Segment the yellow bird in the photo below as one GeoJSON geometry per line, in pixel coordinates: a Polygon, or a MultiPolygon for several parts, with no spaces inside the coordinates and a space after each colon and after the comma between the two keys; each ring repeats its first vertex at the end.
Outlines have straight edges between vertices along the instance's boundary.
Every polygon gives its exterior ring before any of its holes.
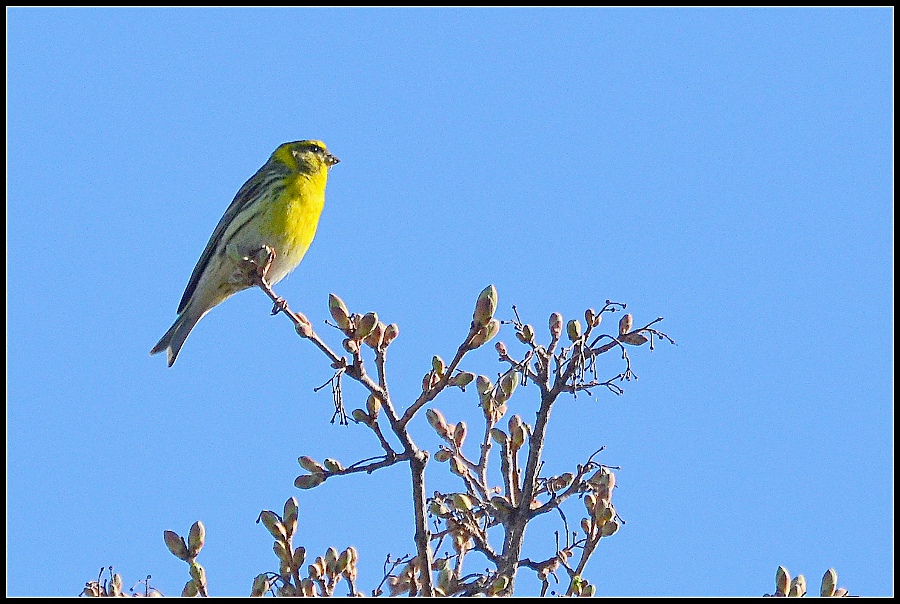
{"type": "Polygon", "coordinates": [[[282,144],[274,151],[267,162],[243,185],[218,223],[193,271],[178,308],[179,317],[151,351],[151,355],[166,351],[169,366],[173,365],[181,348],[192,329],[205,314],[232,295],[254,285],[247,271],[248,260],[254,260],[263,265],[265,260],[272,260],[263,278],[270,285],[275,285],[299,264],[313,239],[324,203],[328,171],[340,161],[329,152],[322,141],[304,140],[282,144]]]}

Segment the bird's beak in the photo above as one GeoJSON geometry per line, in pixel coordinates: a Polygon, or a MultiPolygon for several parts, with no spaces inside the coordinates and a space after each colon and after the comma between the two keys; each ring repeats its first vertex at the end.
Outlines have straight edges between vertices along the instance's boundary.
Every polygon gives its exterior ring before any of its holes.
{"type": "Polygon", "coordinates": [[[329,168],[340,162],[340,160],[335,156],[330,153],[326,155],[325,159],[327,164],[329,168]]]}

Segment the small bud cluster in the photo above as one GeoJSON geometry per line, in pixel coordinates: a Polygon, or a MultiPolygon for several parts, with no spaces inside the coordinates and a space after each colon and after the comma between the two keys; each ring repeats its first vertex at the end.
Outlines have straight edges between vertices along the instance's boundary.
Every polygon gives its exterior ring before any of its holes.
{"type": "Polygon", "coordinates": [[[399,335],[399,328],[396,324],[386,325],[380,321],[376,313],[372,312],[361,315],[349,312],[348,308],[341,298],[332,293],[329,297],[329,309],[337,327],[347,336],[343,343],[344,350],[352,354],[358,354],[363,343],[378,352],[383,351],[399,335]]]}
{"type": "Polygon", "coordinates": [[[207,585],[205,570],[196,560],[205,542],[205,528],[201,521],[197,521],[190,528],[187,543],[184,538],[173,531],[168,530],[164,531],[164,540],[168,549],[173,555],[189,564],[189,572],[191,579],[186,583],[182,593],[182,597],[193,597],[199,594],[206,595],[207,585]]]}
{"type": "MultiPolygon", "coordinates": [[[[803,597],[807,592],[807,585],[805,577],[802,574],[792,579],[789,573],[785,567],[779,566],[776,572],[775,582],[776,584],[776,590],[774,594],[764,594],[768,597],[803,597]]],[[[820,592],[821,597],[847,597],[849,594],[847,588],[837,588],[838,576],[834,568],[829,568],[824,575],[821,583],[820,592]]]]}

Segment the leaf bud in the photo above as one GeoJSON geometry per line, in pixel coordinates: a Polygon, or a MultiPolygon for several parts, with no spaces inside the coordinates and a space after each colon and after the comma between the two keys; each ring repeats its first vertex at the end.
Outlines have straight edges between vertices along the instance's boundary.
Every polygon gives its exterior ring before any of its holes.
{"type": "Polygon", "coordinates": [[[348,309],[343,300],[336,295],[332,293],[329,296],[329,310],[338,327],[345,332],[349,330],[350,326],[350,314],[348,309]]]}
{"type": "Polygon", "coordinates": [[[361,409],[354,409],[351,414],[351,416],[356,422],[361,423],[368,425],[372,423],[373,418],[361,409]]]}
{"type": "Polygon", "coordinates": [[[367,399],[366,409],[370,418],[376,418],[380,412],[381,406],[381,401],[379,397],[374,394],[370,394],[367,399]]]}
{"type": "Polygon", "coordinates": [[[533,343],[534,339],[534,331],[533,326],[529,324],[522,325],[521,331],[517,331],[516,336],[520,341],[524,343],[529,344],[533,343]]]}
{"type": "Polygon", "coordinates": [[[441,412],[437,409],[431,408],[426,411],[426,417],[429,423],[442,438],[448,433],[448,426],[441,412]]]}
{"type": "Polygon", "coordinates": [[[302,313],[296,312],[296,315],[298,319],[298,323],[295,325],[295,329],[298,334],[302,337],[307,338],[311,337],[313,333],[313,329],[311,323],[302,313]]]}
{"type": "Polygon", "coordinates": [[[191,557],[197,556],[205,543],[205,528],[201,521],[196,521],[191,527],[189,532],[188,545],[189,553],[191,557]]]}
{"type": "Polygon", "coordinates": [[[437,462],[442,463],[447,461],[453,456],[452,452],[446,449],[442,448],[435,453],[434,457],[437,462]]]}
{"type": "Polygon", "coordinates": [[[631,314],[627,313],[620,319],[619,326],[619,335],[621,336],[626,334],[630,332],[632,328],[633,322],[633,318],[631,314]]]}
{"type": "Polygon", "coordinates": [[[502,430],[498,428],[491,428],[490,434],[494,441],[501,445],[506,445],[508,438],[506,434],[502,430]]]}
{"type": "Polygon", "coordinates": [[[807,592],[807,588],[806,581],[804,575],[800,574],[792,580],[790,588],[788,594],[789,597],[800,597],[804,596],[807,592]]]}
{"type": "Polygon", "coordinates": [[[499,332],[500,326],[500,321],[496,319],[491,319],[485,326],[481,327],[478,331],[472,338],[469,345],[470,349],[476,349],[488,342],[499,332]]]}
{"type": "Polygon", "coordinates": [[[585,312],[585,317],[586,325],[591,328],[599,326],[602,320],[602,314],[598,314],[593,308],[588,308],[585,312]]]}
{"type": "Polygon", "coordinates": [[[829,568],[824,575],[822,580],[820,593],[821,597],[832,597],[835,593],[838,579],[837,574],[834,568],[829,568]]]}
{"type": "Polygon", "coordinates": [[[167,530],[164,533],[164,540],[170,552],[178,558],[185,561],[191,557],[187,546],[183,538],[173,531],[167,530]]]}
{"type": "Polygon", "coordinates": [[[558,339],[562,332],[563,318],[561,314],[557,312],[551,314],[548,322],[549,330],[551,335],[554,339],[558,339]]]}
{"type": "Polygon", "coordinates": [[[343,466],[338,460],[330,458],[326,458],[323,462],[325,468],[330,472],[339,472],[344,470],[343,466]]]}
{"type": "Polygon", "coordinates": [[[315,473],[325,473],[325,468],[315,460],[308,456],[302,456],[298,458],[298,462],[300,466],[308,471],[315,473]]]}
{"type": "Polygon", "coordinates": [[[611,536],[617,532],[619,528],[618,522],[614,520],[610,520],[601,527],[600,531],[601,537],[607,537],[611,536]]]}
{"type": "Polygon", "coordinates": [[[789,573],[785,567],[779,566],[776,572],[776,594],[786,595],[790,587],[791,577],[789,573]]]}
{"type": "Polygon", "coordinates": [[[387,327],[380,320],[375,327],[364,339],[365,344],[377,351],[381,347],[385,328],[387,327]]]}
{"type": "Polygon", "coordinates": [[[456,447],[461,448],[465,439],[467,432],[467,427],[465,422],[461,421],[456,425],[454,432],[453,441],[456,447]]]}
{"type": "Polygon", "coordinates": [[[198,595],[199,589],[195,581],[191,578],[185,585],[182,592],[181,597],[194,597],[198,595]]]}
{"type": "Polygon", "coordinates": [[[354,334],[354,339],[358,340],[362,340],[369,336],[375,329],[379,322],[377,314],[374,312],[368,312],[359,321],[354,334]]]}
{"type": "Polygon", "coordinates": [[[488,285],[480,294],[477,300],[475,310],[473,314],[473,322],[476,328],[480,328],[486,326],[493,317],[497,307],[498,298],[497,289],[492,285],[488,285]]]}
{"type": "Polygon", "coordinates": [[[518,371],[512,371],[512,372],[505,374],[500,381],[500,389],[504,396],[504,401],[510,398],[518,385],[520,380],[520,375],[518,371]]]}
{"type": "Polygon", "coordinates": [[[570,341],[575,342],[581,338],[582,334],[582,327],[580,321],[577,319],[571,319],[567,325],[567,334],[570,341]]]}
{"type": "Polygon", "coordinates": [[[636,346],[640,346],[648,342],[649,340],[647,337],[640,333],[634,332],[635,333],[630,333],[620,336],[620,340],[625,343],[636,346]]]}
{"type": "Polygon", "coordinates": [[[386,327],[384,333],[382,342],[384,347],[389,346],[392,342],[399,334],[399,327],[396,323],[392,323],[386,327]]]}
{"type": "Polygon", "coordinates": [[[468,372],[460,372],[451,378],[448,383],[452,386],[457,386],[463,389],[475,379],[475,374],[468,372]]]}
{"type": "Polygon", "coordinates": [[[193,580],[197,583],[198,587],[206,585],[206,580],[205,569],[199,563],[195,562],[191,562],[189,568],[189,572],[193,580]]]}
{"type": "Polygon", "coordinates": [[[266,574],[261,574],[254,578],[252,589],[250,596],[253,597],[263,597],[266,592],[272,587],[266,574]]]}
{"type": "Polygon", "coordinates": [[[349,353],[354,355],[359,352],[359,345],[357,341],[349,338],[343,339],[343,348],[349,353]]]}
{"type": "Polygon", "coordinates": [[[508,357],[508,350],[506,346],[502,341],[498,341],[495,345],[495,349],[500,356],[501,359],[508,357]]]}
{"type": "Polygon", "coordinates": [[[476,379],[476,388],[479,394],[483,395],[490,391],[494,387],[491,381],[488,377],[483,375],[479,375],[476,379]]]}
{"type": "Polygon", "coordinates": [[[295,548],[292,558],[292,567],[297,569],[301,568],[305,560],[306,556],[306,551],[304,547],[300,546],[300,547],[295,548]]]}
{"type": "Polygon", "coordinates": [[[433,370],[439,377],[443,377],[446,367],[445,363],[441,357],[435,354],[432,359],[432,366],[433,370]]]}
{"type": "Polygon", "coordinates": [[[294,482],[295,487],[302,489],[311,489],[321,484],[326,479],[323,473],[314,473],[309,475],[301,475],[296,478],[294,482]]]}

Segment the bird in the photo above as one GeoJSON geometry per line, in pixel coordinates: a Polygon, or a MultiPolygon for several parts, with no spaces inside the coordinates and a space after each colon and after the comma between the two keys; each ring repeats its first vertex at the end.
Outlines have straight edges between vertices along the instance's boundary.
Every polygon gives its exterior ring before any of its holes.
{"type": "Polygon", "coordinates": [[[241,187],[215,228],[191,275],[178,307],[178,318],[151,351],[151,356],[166,350],[168,367],[173,365],[186,339],[194,327],[210,310],[238,292],[258,284],[247,268],[257,266],[259,276],[270,286],[274,286],[300,263],[313,240],[324,204],[327,179],[330,169],[340,161],[321,140],[302,140],[282,144],[273,152],[266,163],[241,187]]]}

